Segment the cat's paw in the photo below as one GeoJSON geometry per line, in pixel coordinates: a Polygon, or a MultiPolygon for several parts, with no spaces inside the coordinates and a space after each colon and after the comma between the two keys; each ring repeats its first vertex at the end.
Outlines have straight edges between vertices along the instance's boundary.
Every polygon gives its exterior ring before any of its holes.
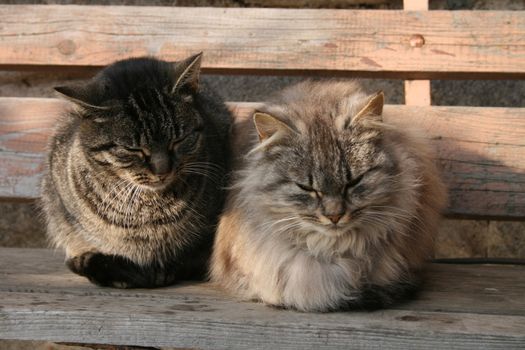
{"type": "Polygon", "coordinates": [[[126,263],[123,258],[107,255],[97,252],[86,252],[84,254],[70,258],[66,262],[67,267],[73,272],[87,278],[93,283],[102,286],[109,286],[119,288],[129,288],[131,276],[129,276],[129,271],[123,271],[125,270],[122,265],[126,263]]]}
{"type": "Polygon", "coordinates": [[[92,252],[87,252],[80,255],[69,258],[66,261],[66,266],[73,272],[77,274],[82,276],[86,276],[85,273],[89,265],[89,260],[95,255],[100,253],[92,252]]]}
{"type": "Polygon", "coordinates": [[[416,297],[418,292],[418,281],[406,282],[399,282],[384,286],[374,285],[368,285],[362,290],[359,297],[354,304],[349,304],[348,309],[360,309],[369,311],[373,311],[389,307],[393,305],[416,297]]]}

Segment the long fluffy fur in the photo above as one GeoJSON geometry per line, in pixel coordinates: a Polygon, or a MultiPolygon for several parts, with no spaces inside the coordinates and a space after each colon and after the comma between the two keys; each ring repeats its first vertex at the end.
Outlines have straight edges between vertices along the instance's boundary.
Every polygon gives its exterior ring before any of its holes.
{"type": "Polygon", "coordinates": [[[247,124],[242,127],[253,129],[245,147],[251,151],[237,166],[239,171],[218,228],[210,271],[211,279],[241,298],[260,300],[267,304],[293,308],[304,311],[326,311],[344,308],[385,306],[410,293],[417,281],[418,273],[432,253],[433,238],[445,199],[445,190],[438,176],[429,147],[414,133],[383,123],[377,116],[369,115],[358,121],[355,117],[370,99],[355,82],[305,82],[289,88],[260,110],[288,124],[294,132],[274,140],[258,143],[254,127],[247,124]],[[361,191],[366,194],[365,199],[351,193],[346,200],[344,222],[339,229],[331,229],[319,222],[325,219],[319,213],[324,198],[307,198],[292,182],[307,178],[307,173],[328,192],[347,181],[341,177],[350,177],[374,167],[364,178],[361,191]],[[360,204],[364,209],[351,213],[360,204]]]}

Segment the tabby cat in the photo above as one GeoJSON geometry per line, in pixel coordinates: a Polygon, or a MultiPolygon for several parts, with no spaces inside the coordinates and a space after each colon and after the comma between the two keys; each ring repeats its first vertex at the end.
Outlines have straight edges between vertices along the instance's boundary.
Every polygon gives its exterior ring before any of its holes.
{"type": "Polygon", "coordinates": [[[58,92],[77,105],[58,121],[56,131],[50,142],[47,169],[42,186],[42,204],[47,221],[48,235],[55,246],[65,249],[67,266],[74,272],[87,278],[98,285],[120,287],[153,287],[167,285],[182,279],[199,278],[205,275],[218,216],[223,204],[229,153],[227,138],[232,118],[224,104],[211,92],[199,84],[201,53],[177,63],[170,63],[152,58],[136,58],[119,61],[107,67],[86,83],[56,88],[58,92]]]}
{"type": "Polygon", "coordinates": [[[255,113],[251,146],[233,186],[218,228],[210,270],[211,278],[228,290],[244,298],[259,300],[271,305],[305,311],[326,311],[343,309],[384,307],[411,294],[415,289],[424,260],[431,256],[433,239],[440,213],[445,201],[445,192],[434,165],[428,147],[410,132],[382,121],[383,92],[367,96],[356,82],[341,81],[319,82],[307,81],[287,89],[255,113]]]}

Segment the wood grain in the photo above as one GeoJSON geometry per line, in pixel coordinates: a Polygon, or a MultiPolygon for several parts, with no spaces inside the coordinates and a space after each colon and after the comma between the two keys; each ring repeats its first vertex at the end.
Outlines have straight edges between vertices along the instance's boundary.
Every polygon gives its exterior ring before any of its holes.
{"type": "MultiPolygon", "coordinates": [[[[457,265],[431,264],[426,275],[425,292],[409,304],[398,305],[393,308],[403,310],[461,313],[477,313],[503,315],[525,316],[525,276],[518,278],[519,273],[525,272],[525,267],[509,265],[457,265]]],[[[97,295],[119,297],[128,295],[129,291],[117,289],[98,288],[89,284],[84,279],[64,269],[63,254],[44,249],[0,248],[0,275],[4,276],[0,284],[0,291],[20,292],[59,293],[65,290],[70,294],[79,295],[97,295]],[[26,262],[21,257],[28,257],[26,262]]],[[[191,294],[196,298],[224,298],[214,287],[210,288],[192,284],[177,287],[178,291],[191,294]]],[[[131,294],[137,297],[154,298],[169,297],[171,289],[162,288],[151,290],[133,290],[131,294]]]]}
{"type": "MultiPolygon", "coordinates": [[[[499,217],[523,219],[525,211],[525,109],[509,108],[445,107],[434,106],[424,107],[391,105],[385,107],[385,120],[403,127],[415,127],[422,130],[435,147],[444,178],[450,189],[450,202],[447,213],[456,216],[481,217],[499,217]]],[[[0,98],[0,186],[0,197],[17,198],[34,198],[38,196],[38,185],[42,173],[45,144],[57,116],[63,113],[66,103],[55,99],[21,98],[0,98]]],[[[238,123],[248,117],[256,104],[244,103],[230,104],[238,123]]]]}
{"type": "MultiPolygon", "coordinates": [[[[426,106],[431,105],[431,88],[429,80],[408,80],[404,82],[405,104],[409,105],[426,106]]],[[[403,9],[410,11],[424,11],[428,10],[429,4],[429,0],[403,0],[403,9]]],[[[425,40],[423,36],[416,35],[411,38],[410,43],[412,47],[421,47],[424,43],[425,40]]]]}
{"type": "Polygon", "coordinates": [[[213,349],[237,348],[242,349],[326,349],[379,348],[387,346],[392,349],[421,348],[452,349],[517,349],[525,343],[525,266],[476,266],[432,265],[428,271],[427,284],[417,300],[399,305],[391,309],[372,312],[359,312],[314,314],[272,309],[256,303],[239,301],[224,294],[211,284],[188,284],[152,290],[121,290],[97,287],[64,269],[62,255],[41,249],[0,248],[0,339],[37,339],[54,341],[98,343],[164,347],[168,346],[213,349]]]}
{"type": "Polygon", "coordinates": [[[1,5],[0,10],[0,67],[7,69],[34,68],[99,67],[116,60],[133,56],[154,55],[170,60],[177,60],[200,51],[205,51],[204,67],[209,71],[274,74],[301,74],[316,72],[351,75],[366,74],[378,77],[400,77],[413,79],[470,77],[476,79],[492,77],[519,79],[525,77],[525,13],[516,11],[432,11],[292,9],[223,8],[171,8],[122,6],[28,5],[1,5]],[[411,46],[411,39],[416,35],[424,37],[424,45],[411,46]]]}

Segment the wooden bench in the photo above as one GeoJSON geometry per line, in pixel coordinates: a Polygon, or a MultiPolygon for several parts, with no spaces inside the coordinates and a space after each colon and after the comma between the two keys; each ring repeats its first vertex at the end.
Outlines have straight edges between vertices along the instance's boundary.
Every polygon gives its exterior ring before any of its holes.
{"type": "MultiPolygon", "coordinates": [[[[431,107],[428,79],[523,79],[525,75],[525,12],[508,11],[425,11],[426,5],[416,11],[378,10],[315,10],[129,7],[115,6],[67,6],[1,5],[0,10],[0,70],[82,71],[88,74],[113,61],[131,56],[152,55],[175,61],[198,51],[205,51],[204,70],[209,73],[286,74],[415,79],[406,83],[406,105],[386,105],[385,118],[392,123],[416,125],[426,131],[437,152],[450,193],[450,202],[445,214],[450,217],[523,220],[525,216],[525,108],[431,107]]],[[[417,300],[374,312],[311,314],[269,308],[257,303],[239,302],[208,284],[189,284],[153,290],[122,290],[96,287],[65,269],[62,254],[44,249],[0,248],[0,339],[48,340],[62,342],[215,349],[238,348],[250,349],[419,348],[452,349],[477,348],[503,349],[525,347],[525,265],[476,265],[430,264],[427,284],[417,300]]],[[[38,187],[43,167],[44,148],[54,120],[66,106],[66,102],[49,98],[0,98],[0,196],[7,200],[32,200],[38,197],[38,187]]],[[[230,103],[238,121],[249,116],[253,103],[230,103]]]]}

